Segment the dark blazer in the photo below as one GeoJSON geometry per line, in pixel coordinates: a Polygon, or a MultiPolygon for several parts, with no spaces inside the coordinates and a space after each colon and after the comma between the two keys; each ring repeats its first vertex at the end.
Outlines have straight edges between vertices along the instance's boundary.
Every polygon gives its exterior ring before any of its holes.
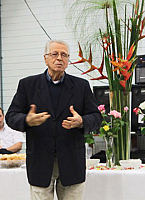
{"type": "Polygon", "coordinates": [[[26,150],[27,156],[26,160],[28,180],[32,186],[48,187],[50,183],[52,174],[54,157],[56,148],[59,169],[60,175],[60,179],[63,185],[67,186],[80,183],[85,181],[85,170],[86,166],[85,161],[85,150],[84,133],[97,130],[101,123],[101,115],[97,108],[95,100],[89,85],[88,81],[66,74],[65,75],[64,82],[57,113],[55,117],[47,83],[45,72],[45,73],[34,76],[31,76],[20,80],[17,91],[14,97],[6,115],[6,122],[13,129],[26,132],[26,150]],[[39,126],[30,127],[26,124],[25,119],[31,104],[35,104],[37,108],[37,113],[47,111],[52,116],[45,122],[39,126]],[[72,115],[69,108],[72,104],[75,110],[83,117],[84,129],[75,128],[68,130],[63,128],[61,124],[63,120],[72,115]]]}

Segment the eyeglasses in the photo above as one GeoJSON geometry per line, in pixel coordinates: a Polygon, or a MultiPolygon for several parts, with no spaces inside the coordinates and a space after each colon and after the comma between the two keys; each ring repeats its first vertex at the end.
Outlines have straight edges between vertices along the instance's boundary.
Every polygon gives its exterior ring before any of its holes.
{"type": "Polygon", "coordinates": [[[53,52],[51,53],[46,54],[44,55],[49,55],[53,58],[58,58],[59,55],[61,55],[62,59],[67,59],[69,56],[70,55],[63,52],[59,53],[57,52],[53,52]]]}

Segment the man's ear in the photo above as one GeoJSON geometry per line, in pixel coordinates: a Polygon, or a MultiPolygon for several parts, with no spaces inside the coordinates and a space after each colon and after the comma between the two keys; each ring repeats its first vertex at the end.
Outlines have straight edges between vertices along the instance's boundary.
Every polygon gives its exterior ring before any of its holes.
{"type": "Polygon", "coordinates": [[[47,60],[46,55],[44,55],[44,60],[47,67],[47,60]]]}

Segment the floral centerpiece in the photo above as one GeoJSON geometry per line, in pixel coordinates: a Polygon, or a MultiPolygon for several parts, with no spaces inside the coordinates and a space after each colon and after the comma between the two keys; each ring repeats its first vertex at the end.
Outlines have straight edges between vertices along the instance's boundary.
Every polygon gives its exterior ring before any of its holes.
{"type": "MultiPolygon", "coordinates": [[[[132,85],[133,73],[136,66],[136,55],[137,51],[138,43],[141,39],[145,37],[143,30],[145,26],[145,18],[143,15],[144,0],[136,0],[136,3],[132,5],[132,10],[131,15],[127,18],[127,4],[124,5],[124,18],[119,18],[116,0],[103,0],[103,7],[99,7],[105,11],[105,19],[103,28],[98,29],[99,34],[94,34],[94,39],[92,40],[92,44],[99,42],[102,48],[102,59],[100,67],[95,66],[93,63],[93,52],[91,46],[90,47],[88,59],[85,55],[79,42],[79,54],[80,60],[70,64],[86,63],[90,65],[89,69],[81,74],[87,74],[91,72],[97,71],[99,74],[99,76],[90,80],[102,80],[107,79],[108,81],[110,92],[110,109],[121,113],[123,117],[123,121],[128,122],[123,126],[121,125],[120,129],[116,131],[117,136],[114,140],[115,160],[115,164],[119,164],[119,160],[130,159],[130,116],[129,112],[123,116],[124,108],[126,105],[130,109],[130,94],[132,85]],[[110,16],[110,14],[110,8],[112,12],[110,16]],[[104,31],[105,26],[106,28],[104,31]]],[[[88,0],[81,1],[78,0],[72,5],[73,9],[76,2],[77,7],[80,3],[82,8],[83,8],[80,14],[80,19],[85,19],[87,23],[87,16],[89,12],[98,12],[99,6],[101,4],[99,0],[94,1],[88,0]]],[[[87,24],[83,22],[83,27],[87,24]]],[[[79,21],[81,24],[81,20],[78,20],[79,21]]],[[[96,27],[94,24],[94,29],[96,27]]],[[[111,122],[114,123],[114,121],[111,122]]]]}
{"type": "Polygon", "coordinates": [[[126,122],[123,120],[123,116],[127,113],[128,109],[128,106],[124,107],[124,112],[122,116],[121,117],[121,113],[116,111],[117,110],[112,110],[108,113],[106,113],[105,105],[99,105],[98,108],[99,109],[101,113],[103,118],[102,125],[100,129],[100,136],[104,138],[106,145],[106,164],[108,168],[113,167],[113,139],[117,137],[117,133],[121,128],[123,126],[128,122],[126,122]]]}

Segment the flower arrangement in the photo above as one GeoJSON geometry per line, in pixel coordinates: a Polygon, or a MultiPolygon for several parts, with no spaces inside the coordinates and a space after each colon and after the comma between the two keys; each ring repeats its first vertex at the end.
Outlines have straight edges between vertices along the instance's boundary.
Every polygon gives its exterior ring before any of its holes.
{"type": "Polygon", "coordinates": [[[103,118],[102,122],[102,126],[100,128],[100,136],[104,138],[106,145],[106,166],[110,168],[113,167],[113,158],[112,160],[114,150],[113,139],[118,137],[117,132],[122,128],[120,127],[124,126],[127,122],[123,120],[123,116],[128,112],[128,106],[124,107],[124,112],[122,117],[121,114],[121,113],[115,110],[111,110],[107,115],[105,108],[105,105],[99,105],[98,108],[101,113],[103,118]]]}
{"type": "MultiPolygon", "coordinates": [[[[143,32],[145,25],[145,18],[143,15],[144,0],[136,0],[136,4],[132,6],[132,16],[127,19],[127,7],[125,4],[124,13],[124,19],[118,17],[118,13],[117,9],[116,0],[111,0],[109,1],[107,0],[103,2],[104,7],[100,8],[105,10],[106,23],[105,21],[106,30],[105,31],[99,28],[99,35],[101,36],[96,37],[95,42],[99,41],[99,42],[102,47],[102,61],[99,68],[93,64],[93,58],[91,46],[90,45],[89,56],[87,59],[84,55],[80,43],[79,44],[79,54],[80,60],[70,64],[88,63],[91,67],[86,71],[81,74],[87,74],[95,70],[101,75],[90,80],[95,80],[108,79],[110,91],[118,90],[127,91],[131,91],[132,81],[133,72],[136,65],[135,63],[137,50],[138,42],[145,37],[143,32]],[[113,9],[113,15],[114,21],[112,21],[112,17],[109,14],[109,9],[113,9]],[[104,63],[106,67],[106,73],[104,67],[104,63]],[[107,71],[107,76],[106,74],[107,71]]],[[[84,13],[88,14],[89,9],[93,9],[97,11],[98,7],[97,6],[97,1],[91,2],[93,1],[80,1],[82,4],[86,2],[87,8],[85,7],[82,11],[81,17],[87,18],[84,13]],[[90,2],[90,7],[88,6],[90,2]]],[[[79,1],[77,0],[76,3],[78,6],[79,1]]],[[[86,26],[85,22],[83,25],[86,26]]]]}
{"type": "MultiPolygon", "coordinates": [[[[115,163],[119,165],[119,160],[126,160],[130,158],[130,116],[128,111],[125,115],[124,112],[124,108],[126,104],[130,111],[130,94],[132,85],[133,73],[136,66],[137,53],[137,49],[139,41],[145,38],[144,30],[145,26],[144,5],[144,0],[136,0],[132,5],[131,13],[128,17],[128,12],[127,1],[124,5],[123,13],[121,11],[121,18],[119,15],[120,11],[120,7],[118,5],[118,0],[98,0],[94,1],[90,0],[76,0],[72,6],[73,10],[77,10],[79,13],[79,19],[77,19],[75,27],[79,27],[80,23],[83,27],[83,31],[88,24],[95,31],[90,42],[87,40],[92,32],[90,30],[88,26],[86,30],[87,34],[82,44],[79,43],[79,54],[80,60],[72,63],[71,64],[87,63],[90,68],[81,74],[88,74],[97,72],[97,77],[94,77],[90,80],[108,80],[109,87],[110,91],[110,109],[120,113],[121,113],[121,119],[119,122],[119,126],[116,127],[115,132],[117,136],[114,138],[115,154],[115,163]],[[99,66],[95,66],[95,60],[93,57],[95,52],[92,48],[93,44],[97,46],[96,43],[98,43],[101,47],[102,59],[99,66]],[[92,24],[92,21],[88,18],[90,17],[89,12],[94,14],[93,17],[95,18],[99,10],[104,11],[103,16],[105,16],[104,23],[99,24],[96,20],[96,24],[92,24]],[[89,47],[83,49],[82,47],[86,40],[89,47]],[[84,56],[85,49],[89,49],[88,53],[84,56]],[[80,5],[81,9],[73,9],[76,4],[76,8],[80,5]],[[97,28],[98,23],[100,27],[97,31],[97,28]],[[127,122],[122,125],[122,121],[127,122]]],[[[118,119],[111,115],[112,117],[112,127],[109,125],[110,131],[106,131],[106,133],[113,133],[114,130],[110,130],[117,125],[118,119]]],[[[78,15],[73,15],[72,18],[73,19],[78,15]]],[[[106,130],[102,130],[102,132],[106,130]]]]}
{"type": "Polygon", "coordinates": [[[145,101],[141,103],[139,103],[141,104],[137,107],[133,109],[133,112],[137,115],[141,114],[142,115],[143,115],[142,119],[140,120],[144,122],[143,123],[141,126],[141,134],[145,134],[145,123],[144,125],[145,119],[145,101]]]}
{"type": "Polygon", "coordinates": [[[125,123],[128,123],[123,120],[123,117],[126,113],[128,110],[128,106],[124,107],[124,112],[122,116],[121,117],[121,113],[115,110],[111,110],[107,115],[105,108],[105,105],[99,105],[98,108],[101,113],[103,118],[102,125],[100,129],[100,136],[104,137],[105,138],[113,137],[117,137],[117,131],[120,130],[121,126],[124,126],[125,123]]]}

